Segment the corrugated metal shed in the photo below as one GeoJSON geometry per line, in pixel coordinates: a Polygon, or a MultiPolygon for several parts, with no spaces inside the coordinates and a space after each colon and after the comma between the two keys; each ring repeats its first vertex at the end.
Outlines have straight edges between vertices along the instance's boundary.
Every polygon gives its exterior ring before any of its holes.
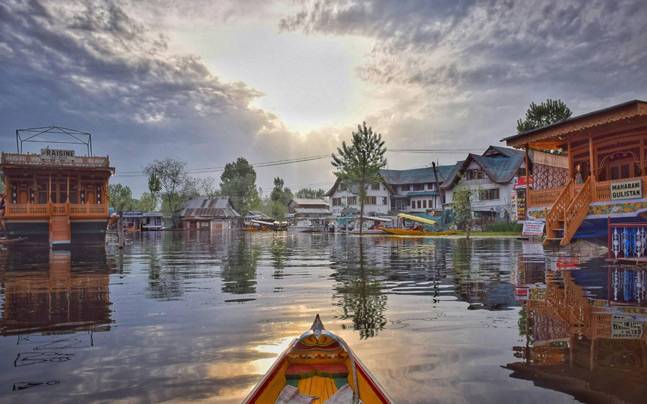
{"type": "Polygon", "coordinates": [[[223,197],[214,198],[204,197],[197,197],[191,199],[186,203],[180,217],[186,218],[195,217],[221,219],[236,218],[240,217],[239,213],[235,211],[230,202],[229,198],[223,197]]]}

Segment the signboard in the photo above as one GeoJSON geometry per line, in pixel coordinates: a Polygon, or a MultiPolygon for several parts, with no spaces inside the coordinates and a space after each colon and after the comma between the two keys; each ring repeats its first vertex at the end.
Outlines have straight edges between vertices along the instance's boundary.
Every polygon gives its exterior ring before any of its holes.
{"type": "Polygon", "coordinates": [[[545,285],[539,285],[535,286],[529,287],[528,300],[541,301],[545,300],[546,298],[546,290],[547,290],[545,285]]]}
{"type": "Polygon", "coordinates": [[[529,290],[527,287],[517,287],[515,290],[514,294],[515,300],[520,301],[524,301],[528,300],[528,296],[529,290]]]}
{"type": "Polygon", "coordinates": [[[613,200],[633,199],[642,197],[642,179],[638,179],[634,180],[619,182],[614,182],[610,184],[611,198],[613,200]]]}
{"type": "Polygon", "coordinates": [[[523,225],[522,234],[524,236],[543,236],[545,223],[541,221],[526,220],[523,225]]]}
{"type": "Polygon", "coordinates": [[[75,157],[75,150],[52,149],[48,148],[43,148],[45,149],[41,149],[41,158],[57,160],[65,160],[70,159],[75,157]]]}
{"type": "Polygon", "coordinates": [[[636,320],[634,317],[621,315],[613,315],[611,322],[611,338],[617,338],[638,339],[642,337],[643,331],[642,322],[636,320]]]}

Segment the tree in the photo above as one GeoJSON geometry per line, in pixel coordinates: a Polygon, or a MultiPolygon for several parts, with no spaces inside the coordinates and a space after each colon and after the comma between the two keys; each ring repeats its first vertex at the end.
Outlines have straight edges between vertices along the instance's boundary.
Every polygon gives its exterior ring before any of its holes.
{"type": "Polygon", "coordinates": [[[132,197],[132,193],[131,189],[127,186],[118,183],[116,184],[109,184],[109,206],[114,209],[118,212],[134,210],[136,201],[132,197]]]}
{"type": "Polygon", "coordinates": [[[322,198],[325,196],[325,190],[321,189],[302,188],[297,191],[298,192],[294,195],[299,198],[313,199],[322,198]]]}
{"type": "Polygon", "coordinates": [[[255,206],[259,206],[260,202],[258,192],[255,185],[256,177],[255,171],[245,158],[239,157],[236,161],[226,164],[223,174],[221,176],[221,181],[220,186],[222,195],[229,197],[233,206],[240,214],[245,215],[255,206]]]}
{"type": "Polygon", "coordinates": [[[144,192],[141,196],[137,202],[136,207],[137,205],[137,210],[146,212],[155,211],[157,204],[157,200],[153,194],[144,192]]]}
{"type": "Polygon", "coordinates": [[[341,148],[337,148],[337,154],[332,153],[332,165],[336,170],[335,174],[338,179],[348,184],[357,185],[360,205],[360,215],[359,219],[360,233],[362,236],[363,226],[364,208],[367,188],[370,184],[380,181],[379,170],[386,165],[386,160],[385,156],[386,150],[381,134],[373,132],[372,127],[367,127],[365,121],[363,124],[358,126],[358,130],[352,133],[351,146],[343,142],[341,148]]]}
{"type": "Polygon", "coordinates": [[[457,228],[465,230],[467,238],[469,239],[472,225],[471,195],[471,191],[466,187],[456,187],[453,192],[453,201],[452,205],[453,221],[457,228]]]}
{"type": "Polygon", "coordinates": [[[154,187],[161,193],[162,203],[162,210],[170,216],[175,225],[185,202],[194,194],[194,187],[192,182],[186,171],[186,163],[171,158],[167,158],[162,160],[156,160],[144,169],[149,178],[149,188],[151,183],[151,178],[155,178],[153,186],[159,181],[159,186],[154,187]]]}
{"type": "Polygon", "coordinates": [[[279,220],[283,220],[286,216],[288,209],[288,205],[293,196],[291,190],[287,187],[284,186],[284,180],[279,177],[274,177],[274,187],[270,195],[270,212],[272,217],[279,220]]]}
{"type": "Polygon", "coordinates": [[[517,129],[518,133],[522,133],[531,130],[539,128],[567,119],[572,115],[572,112],[563,101],[549,99],[539,104],[531,103],[524,119],[519,119],[517,122],[517,129]]]}

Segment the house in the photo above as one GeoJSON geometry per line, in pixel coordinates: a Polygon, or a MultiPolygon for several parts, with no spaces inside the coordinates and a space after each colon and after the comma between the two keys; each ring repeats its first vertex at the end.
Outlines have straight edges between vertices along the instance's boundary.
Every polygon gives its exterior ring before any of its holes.
{"type": "Polygon", "coordinates": [[[526,184],[527,217],[533,219],[545,221],[547,238],[559,241],[561,245],[566,245],[574,238],[607,238],[608,220],[616,222],[647,222],[647,201],[644,190],[647,186],[647,101],[634,100],[577,116],[543,127],[505,138],[507,145],[524,150],[528,155],[529,167],[526,184]],[[534,152],[562,155],[557,165],[550,161],[531,161],[534,152]]]}
{"type": "MultiPolygon", "coordinates": [[[[370,185],[367,190],[367,199],[365,203],[365,214],[369,216],[375,216],[393,214],[399,212],[418,212],[439,211],[443,209],[443,196],[439,187],[452,170],[454,165],[444,165],[440,166],[403,170],[380,169],[380,181],[370,185]]],[[[342,211],[359,211],[358,191],[355,185],[348,185],[338,179],[326,195],[331,199],[331,212],[336,216],[342,215],[342,211]]]]}
{"type": "Polygon", "coordinates": [[[181,224],[184,230],[199,230],[203,229],[212,231],[219,230],[224,230],[238,227],[240,223],[240,215],[232,206],[229,198],[225,197],[209,198],[211,197],[196,197],[188,201],[185,205],[180,215],[181,224]]]}
{"type": "Polygon", "coordinates": [[[322,199],[294,198],[288,203],[288,215],[296,219],[305,218],[326,216],[330,215],[330,212],[328,202],[322,199]]]}
{"type": "Polygon", "coordinates": [[[465,160],[458,162],[441,186],[445,196],[445,208],[451,208],[454,190],[460,187],[467,187],[471,192],[471,208],[475,218],[482,224],[495,221],[516,219],[516,201],[514,189],[517,184],[517,177],[525,175],[524,153],[514,149],[494,146],[490,146],[480,155],[470,153],[465,160]]]}

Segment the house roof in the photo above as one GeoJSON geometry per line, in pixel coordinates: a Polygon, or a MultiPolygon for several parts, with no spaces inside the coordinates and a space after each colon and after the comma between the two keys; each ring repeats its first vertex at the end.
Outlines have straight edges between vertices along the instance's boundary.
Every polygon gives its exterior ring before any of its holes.
{"type": "Polygon", "coordinates": [[[302,207],[314,206],[312,207],[320,206],[324,206],[322,205],[328,206],[328,202],[322,199],[318,198],[293,198],[290,202],[290,203],[294,203],[299,206],[302,207]]]}
{"type": "Polygon", "coordinates": [[[513,179],[518,169],[524,161],[524,152],[513,149],[495,146],[491,146],[481,155],[469,154],[466,160],[456,165],[457,169],[452,172],[451,176],[447,178],[441,187],[444,189],[452,188],[459,179],[461,174],[467,169],[471,162],[475,162],[483,169],[490,180],[496,183],[507,183],[513,179]]]}
{"type": "MultiPolygon", "coordinates": [[[[436,174],[439,183],[442,183],[454,169],[455,165],[440,165],[436,167],[436,171],[435,175],[433,167],[425,167],[421,168],[400,170],[382,169],[380,171],[380,175],[384,183],[394,195],[397,192],[391,187],[399,185],[409,184],[432,183],[436,183],[436,174]]],[[[338,178],[334,185],[326,194],[326,196],[331,196],[336,190],[340,182],[338,178]]],[[[357,189],[351,189],[351,192],[356,193],[357,189]]]]}
{"type": "Polygon", "coordinates": [[[240,217],[239,213],[235,211],[230,202],[229,198],[225,197],[212,198],[206,197],[194,197],[185,204],[180,216],[183,217],[193,217],[216,218],[235,218],[240,217]]]}
{"type": "Polygon", "coordinates": [[[518,147],[526,143],[552,137],[562,136],[585,129],[639,116],[643,116],[647,115],[647,102],[640,100],[632,100],[626,102],[583,114],[573,117],[539,128],[534,129],[504,138],[501,141],[507,142],[508,145],[518,147]]]}

